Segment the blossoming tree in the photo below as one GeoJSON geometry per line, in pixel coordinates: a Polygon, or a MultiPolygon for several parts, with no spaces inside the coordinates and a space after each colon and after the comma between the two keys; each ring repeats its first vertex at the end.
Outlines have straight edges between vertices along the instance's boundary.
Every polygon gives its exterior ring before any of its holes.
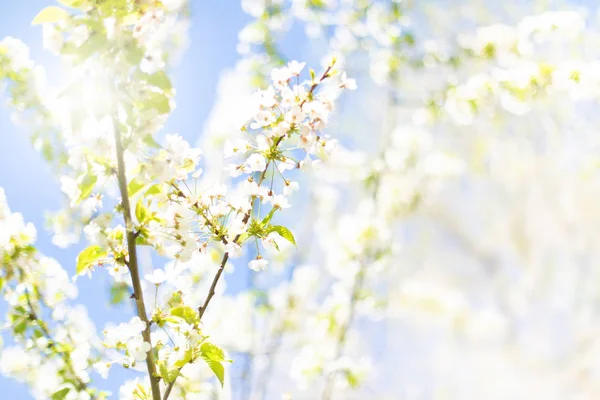
{"type": "Polygon", "coordinates": [[[183,0],[61,0],[39,12],[32,22],[43,28],[44,48],[60,57],[70,79],[57,86],[47,84],[43,68],[30,60],[27,46],[11,36],[0,41],[0,78],[17,119],[31,134],[33,144],[53,167],[65,196],[65,207],[49,218],[56,245],[62,248],[81,240],[88,245],[66,269],[35,249],[36,229],[8,206],[9,193],[0,192],[0,289],[8,307],[5,324],[13,339],[0,350],[0,372],[26,382],[38,399],[98,399],[110,397],[101,379],[129,368],[139,375],[120,386],[119,399],[298,398],[440,398],[463,399],[596,398],[600,389],[594,379],[598,341],[596,242],[597,156],[594,152],[594,106],[600,92],[597,56],[599,35],[586,25],[585,13],[562,7],[541,13],[535,3],[443,1],[420,2],[360,0],[242,0],[242,9],[253,18],[239,33],[239,63],[222,76],[215,105],[196,148],[177,135],[160,132],[176,100],[170,77],[171,66],[185,46],[189,5],[183,0]],[[77,281],[108,273],[120,301],[133,303],[136,317],[96,332],[84,307],[77,303],[77,281]],[[283,34],[295,23],[301,24],[323,61],[312,69],[284,48],[283,34]],[[226,276],[234,267],[251,269],[244,291],[225,291],[226,276]],[[142,251],[159,255],[165,266],[150,271],[139,256],[142,251]]]}

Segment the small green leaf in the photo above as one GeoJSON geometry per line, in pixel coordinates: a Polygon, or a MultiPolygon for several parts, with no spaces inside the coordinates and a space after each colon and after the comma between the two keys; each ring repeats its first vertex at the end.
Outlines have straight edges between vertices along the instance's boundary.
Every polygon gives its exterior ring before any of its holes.
{"type": "Polygon", "coordinates": [[[182,304],[183,302],[182,297],[182,293],[181,291],[177,291],[172,294],[170,299],[168,301],[168,305],[172,308],[182,304]]]}
{"type": "Polygon", "coordinates": [[[64,388],[56,392],[51,396],[51,400],[61,400],[65,399],[67,395],[70,391],[71,389],[67,387],[68,388],[64,388]]]}
{"type": "Polygon", "coordinates": [[[129,295],[130,290],[127,284],[123,282],[117,283],[111,286],[110,291],[110,305],[116,305],[121,304],[129,295]]]}
{"type": "Polygon", "coordinates": [[[158,375],[163,378],[163,379],[167,384],[172,382],[176,380],[180,373],[180,371],[176,368],[169,370],[166,365],[167,364],[163,361],[159,361],[158,363],[159,369],[158,375]]]}
{"type": "Polygon", "coordinates": [[[225,359],[225,355],[222,349],[215,345],[209,342],[204,342],[201,346],[201,353],[203,357],[207,357],[212,360],[220,362],[229,361],[225,359]]]}
{"type": "Polygon", "coordinates": [[[168,378],[167,382],[174,382],[180,374],[180,373],[179,369],[171,369],[173,370],[169,371],[168,378]]]}
{"type": "Polygon", "coordinates": [[[61,21],[66,19],[70,17],[70,13],[63,9],[55,6],[49,6],[40,11],[32,21],[32,25],[47,23],[51,23],[61,21]]]}
{"type": "Polygon", "coordinates": [[[76,271],[77,274],[80,274],[93,265],[100,259],[106,256],[107,252],[103,250],[100,246],[96,245],[91,245],[78,254],[77,258],[76,271]]]}
{"type": "Polygon", "coordinates": [[[68,7],[80,9],[84,8],[88,5],[88,1],[86,0],[58,0],[59,3],[63,5],[68,7]]]}
{"type": "Polygon", "coordinates": [[[27,329],[27,320],[23,319],[13,327],[13,330],[14,334],[19,335],[24,333],[27,329]]]}
{"type": "Polygon", "coordinates": [[[247,240],[250,236],[248,232],[243,232],[245,233],[241,234],[237,241],[237,243],[241,245],[243,243],[247,240]]]}
{"type": "Polygon", "coordinates": [[[144,230],[141,230],[142,234],[136,238],[136,244],[142,246],[146,246],[151,244],[148,241],[147,237],[145,237],[145,233],[144,230]]]}
{"type": "Polygon", "coordinates": [[[199,322],[199,316],[196,310],[192,309],[191,307],[182,305],[175,307],[170,310],[170,314],[184,319],[188,324],[194,324],[199,322]]]}
{"type": "Polygon", "coordinates": [[[136,203],[135,215],[139,223],[142,224],[146,221],[146,218],[148,215],[146,207],[143,204],[141,199],[136,203]]]}
{"type": "Polygon", "coordinates": [[[201,356],[211,369],[219,381],[222,387],[224,386],[224,368],[222,364],[223,361],[229,361],[231,360],[226,360],[222,349],[215,345],[208,342],[206,342],[201,345],[201,356]]]}
{"type": "Polygon", "coordinates": [[[161,93],[151,93],[148,97],[148,99],[143,103],[143,107],[149,109],[154,109],[161,114],[165,114],[170,111],[170,107],[169,98],[165,95],[161,93]]]}
{"type": "Polygon", "coordinates": [[[261,222],[261,227],[263,227],[264,228],[271,220],[277,208],[273,207],[271,210],[267,215],[261,222]]]}
{"type": "Polygon", "coordinates": [[[146,195],[153,195],[161,193],[161,187],[159,184],[155,184],[151,186],[150,187],[146,192],[146,195]]]}
{"type": "Polygon", "coordinates": [[[181,368],[192,361],[193,357],[193,350],[194,349],[190,348],[185,351],[184,356],[183,358],[177,361],[176,361],[174,365],[179,368],[181,368]]]}
{"type": "Polygon", "coordinates": [[[134,41],[125,47],[124,53],[124,57],[126,61],[132,65],[136,65],[140,63],[144,56],[144,50],[137,46],[137,45],[134,41]]]}
{"type": "Polygon", "coordinates": [[[79,185],[79,188],[81,192],[81,194],[78,200],[78,202],[80,202],[89,197],[92,192],[95,185],[97,181],[97,176],[87,173],[79,185]]]}
{"type": "Polygon", "coordinates": [[[100,50],[107,44],[107,40],[104,36],[97,33],[92,33],[88,39],[78,48],[76,55],[81,59],[87,59],[100,50]]]}
{"type": "Polygon", "coordinates": [[[157,363],[159,367],[159,374],[163,379],[166,383],[170,383],[170,381],[168,381],[169,377],[169,372],[165,362],[164,361],[160,361],[157,363]]]}
{"type": "Polygon", "coordinates": [[[133,179],[132,179],[128,185],[128,192],[130,197],[131,197],[137,193],[143,186],[144,188],[144,184],[140,182],[135,178],[133,179]]]}
{"type": "Polygon", "coordinates": [[[223,365],[219,362],[209,359],[203,356],[203,358],[218,379],[220,383],[222,388],[224,387],[224,369],[223,365]]]}
{"type": "Polygon", "coordinates": [[[268,230],[269,234],[271,232],[276,232],[295,246],[297,246],[296,243],[294,236],[291,231],[287,228],[283,226],[270,226],[268,230]]]}
{"type": "Polygon", "coordinates": [[[146,135],[142,140],[144,144],[148,145],[148,146],[153,148],[160,149],[161,147],[159,143],[151,136],[153,135],[146,135]]]}
{"type": "Polygon", "coordinates": [[[349,370],[347,370],[345,376],[346,374],[347,381],[350,387],[354,389],[358,388],[360,385],[360,380],[358,376],[357,376],[349,370]]]}
{"type": "Polygon", "coordinates": [[[172,88],[172,84],[169,78],[164,71],[159,71],[151,75],[146,75],[146,79],[148,83],[164,91],[170,91],[172,88]]]}

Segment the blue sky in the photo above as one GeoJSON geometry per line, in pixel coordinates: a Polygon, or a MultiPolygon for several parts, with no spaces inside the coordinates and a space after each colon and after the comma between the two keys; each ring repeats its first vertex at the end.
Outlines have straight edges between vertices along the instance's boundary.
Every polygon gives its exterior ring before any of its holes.
{"type": "MultiPolygon", "coordinates": [[[[238,56],[236,52],[237,33],[250,18],[243,14],[237,1],[208,1],[204,2],[192,2],[192,24],[190,32],[191,45],[174,73],[174,80],[177,91],[177,106],[166,126],[167,132],[177,132],[193,143],[201,133],[212,104],[220,72],[226,68],[234,66],[238,56]]],[[[61,208],[60,185],[48,166],[31,146],[27,133],[14,127],[9,118],[10,110],[2,98],[0,110],[0,184],[5,190],[11,209],[22,213],[26,221],[34,222],[38,230],[38,247],[44,253],[57,259],[69,271],[74,271],[74,260],[81,246],[74,246],[65,250],[58,249],[51,244],[51,238],[44,229],[44,211],[61,208]]],[[[54,3],[49,0],[30,0],[24,1],[0,0],[0,37],[13,36],[21,39],[31,47],[32,59],[48,67],[50,78],[59,71],[56,59],[42,50],[41,27],[32,27],[29,23],[40,9],[54,3]]],[[[102,278],[91,280],[81,278],[78,282],[80,293],[79,300],[85,304],[98,329],[102,328],[106,321],[125,318],[133,310],[109,307],[107,294],[108,282],[102,278]]],[[[3,399],[31,399],[25,386],[0,376],[0,385],[3,399]]],[[[123,376],[114,371],[102,387],[116,392],[123,376]]]]}

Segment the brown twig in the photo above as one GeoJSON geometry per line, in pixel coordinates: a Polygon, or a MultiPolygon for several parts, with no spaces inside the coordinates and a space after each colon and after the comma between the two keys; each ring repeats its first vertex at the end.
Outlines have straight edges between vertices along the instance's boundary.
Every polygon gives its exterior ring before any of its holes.
{"type": "MultiPolygon", "coordinates": [[[[116,146],[117,164],[117,174],[123,209],[122,211],[126,228],[126,238],[129,256],[128,267],[130,272],[134,292],[132,297],[134,298],[138,317],[145,323],[145,328],[142,332],[143,340],[152,346],[150,324],[147,315],[142,290],[137,257],[136,234],[133,229],[129,196],[127,187],[126,170],[124,159],[124,151],[118,126],[115,122],[114,137],[116,146]]],[[[150,381],[153,400],[161,400],[159,378],[156,373],[156,369],[153,350],[151,349],[146,354],[146,363],[148,372],[150,376],[150,381]]]]}

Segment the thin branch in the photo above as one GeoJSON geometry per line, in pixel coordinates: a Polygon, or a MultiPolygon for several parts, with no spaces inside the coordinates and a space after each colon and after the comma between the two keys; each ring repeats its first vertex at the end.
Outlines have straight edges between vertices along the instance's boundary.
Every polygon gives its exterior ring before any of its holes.
{"type": "MultiPolygon", "coordinates": [[[[126,236],[129,258],[129,263],[128,265],[134,291],[133,296],[135,300],[137,314],[140,319],[145,322],[145,328],[142,333],[143,340],[152,346],[150,324],[147,315],[141,285],[137,256],[136,235],[133,229],[130,204],[127,186],[126,171],[124,160],[124,151],[118,126],[115,120],[114,129],[114,136],[116,149],[118,168],[117,172],[118,178],[119,188],[122,200],[123,210],[123,215],[126,227],[126,236]]],[[[156,373],[153,349],[146,353],[146,364],[149,375],[153,400],[161,400],[159,378],[156,373]]]]}
{"type": "MultiPolygon", "coordinates": [[[[369,262],[362,262],[355,278],[350,301],[348,318],[342,326],[337,339],[337,346],[335,354],[335,359],[339,359],[344,353],[347,340],[347,335],[354,321],[356,310],[356,304],[363,287],[365,275],[365,269],[369,262]]],[[[335,376],[338,371],[332,371],[327,378],[326,385],[322,397],[323,400],[329,400],[331,397],[333,389],[333,385],[335,376]]]]}

